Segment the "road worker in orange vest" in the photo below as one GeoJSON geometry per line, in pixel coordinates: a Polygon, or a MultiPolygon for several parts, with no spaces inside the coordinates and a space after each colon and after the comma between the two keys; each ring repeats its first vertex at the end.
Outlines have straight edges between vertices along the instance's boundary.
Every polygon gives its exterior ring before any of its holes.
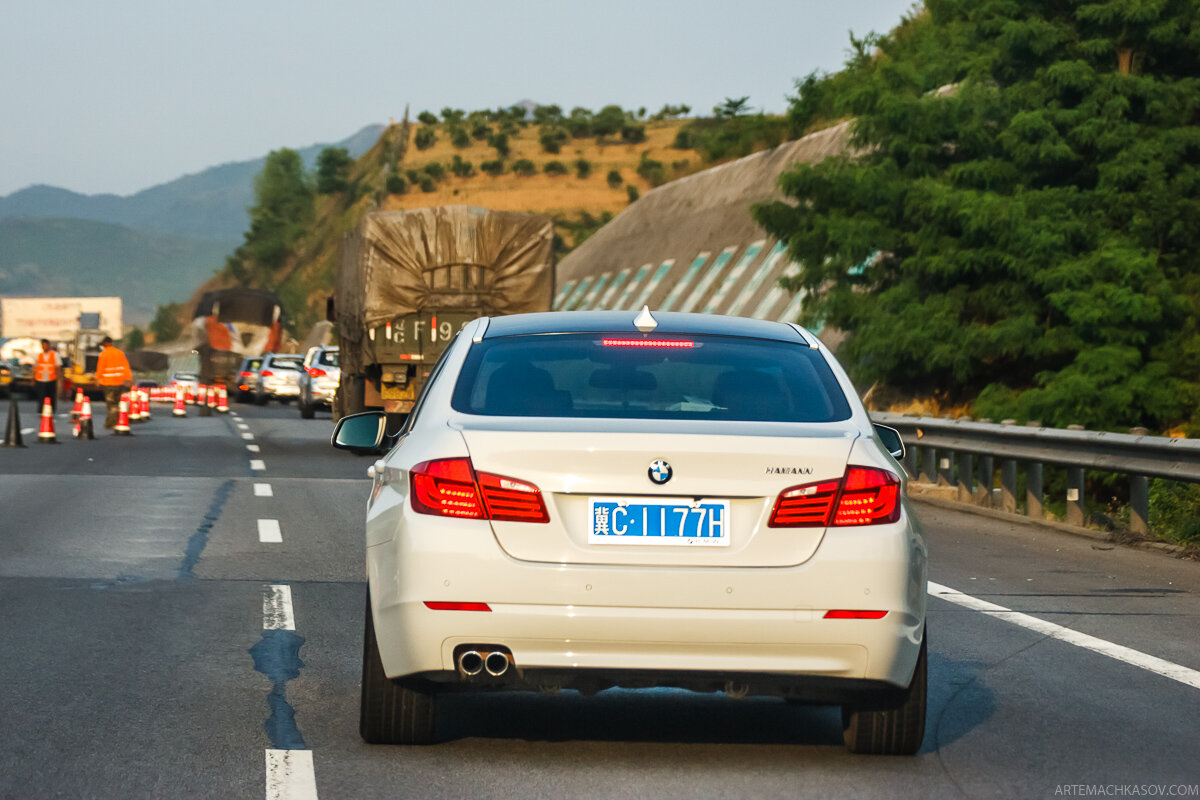
{"type": "Polygon", "coordinates": [[[121,394],[132,386],[132,375],[128,360],[123,352],[113,345],[111,337],[105,336],[100,343],[101,348],[96,367],[97,380],[103,388],[106,405],[106,415],[105,428],[110,429],[116,428],[121,394]]]}
{"type": "Polygon", "coordinates": [[[57,352],[52,347],[48,339],[41,339],[41,352],[36,355],[33,378],[39,413],[43,406],[45,398],[51,398],[52,411],[56,412],[57,388],[58,381],[61,371],[61,361],[57,352]]]}

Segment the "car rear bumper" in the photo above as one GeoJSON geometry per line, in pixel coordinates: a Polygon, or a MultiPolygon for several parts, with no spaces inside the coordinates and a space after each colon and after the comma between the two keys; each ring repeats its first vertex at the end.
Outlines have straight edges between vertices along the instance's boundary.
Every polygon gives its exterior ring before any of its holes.
{"type": "Polygon", "coordinates": [[[875,682],[901,688],[909,683],[922,639],[925,611],[925,552],[918,535],[901,524],[828,536],[810,561],[794,567],[720,569],[570,565],[521,562],[506,556],[493,541],[468,547],[455,534],[440,534],[438,550],[421,549],[421,537],[399,538],[368,547],[367,560],[376,630],[385,671],[391,676],[440,675],[441,680],[456,680],[455,651],[465,645],[492,645],[510,650],[517,672],[617,674],[626,671],[655,674],[664,686],[702,675],[769,675],[776,685],[798,687],[815,678],[875,682]],[[830,609],[887,610],[883,619],[826,619],[830,609]],[[491,611],[431,610],[425,602],[486,602],[491,611]]]}

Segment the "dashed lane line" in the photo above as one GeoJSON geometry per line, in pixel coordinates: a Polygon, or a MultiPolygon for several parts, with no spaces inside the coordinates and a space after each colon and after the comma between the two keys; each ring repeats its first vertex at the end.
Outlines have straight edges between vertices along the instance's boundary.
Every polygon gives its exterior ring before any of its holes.
{"type": "Polygon", "coordinates": [[[273,490],[271,484],[267,483],[254,483],[254,495],[258,497],[273,497],[273,490]]]}
{"type": "Polygon", "coordinates": [[[241,433],[241,438],[245,440],[252,440],[255,438],[253,433],[247,432],[241,433]]]}
{"type": "Polygon", "coordinates": [[[1097,653],[1185,684],[1200,690],[1200,671],[1196,670],[1120,645],[967,595],[951,588],[929,581],[927,590],[931,596],[1001,619],[1041,634],[1097,653]]]}
{"type": "Polygon", "coordinates": [[[245,446],[249,452],[256,453],[260,452],[261,449],[259,445],[255,444],[249,444],[245,446]]]}
{"type": "Polygon", "coordinates": [[[282,536],[278,519],[258,519],[257,524],[259,537],[259,541],[263,543],[282,543],[282,536]]]}
{"type": "Polygon", "coordinates": [[[260,459],[251,459],[249,463],[250,463],[250,469],[253,471],[265,471],[266,467],[264,461],[260,459]]]}
{"type": "Polygon", "coordinates": [[[287,585],[269,585],[263,595],[263,618],[264,630],[295,630],[295,621],[292,604],[291,587],[287,585]]]}

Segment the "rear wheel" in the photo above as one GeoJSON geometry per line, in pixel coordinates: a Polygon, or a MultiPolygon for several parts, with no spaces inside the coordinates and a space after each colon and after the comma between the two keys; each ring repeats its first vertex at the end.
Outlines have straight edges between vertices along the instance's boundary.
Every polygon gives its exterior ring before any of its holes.
{"type": "Polygon", "coordinates": [[[299,398],[297,402],[301,418],[306,419],[313,419],[315,416],[315,406],[305,402],[303,398],[299,398]]]}
{"type": "Polygon", "coordinates": [[[362,684],[360,714],[360,736],[369,744],[429,744],[435,742],[435,730],[437,695],[402,687],[387,677],[383,669],[374,629],[370,598],[368,593],[365,616],[362,684]]]}
{"type": "Polygon", "coordinates": [[[907,690],[894,702],[881,707],[842,707],[843,737],[846,746],[852,753],[886,755],[913,755],[919,750],[923,740],[926,714],[927,665],[927,631],[923,638],[912,680],[907,690]]]}

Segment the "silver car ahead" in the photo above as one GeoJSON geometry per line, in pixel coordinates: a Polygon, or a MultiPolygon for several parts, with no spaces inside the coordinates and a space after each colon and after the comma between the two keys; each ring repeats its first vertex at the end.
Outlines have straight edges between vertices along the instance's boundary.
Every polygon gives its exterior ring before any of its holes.
{"type": "Polygon", "coordinates": [[[303,358],[299,355],[270,353],[265,355],[256,376],[254,399],[256,404],[264,405],[272,398],[284,403],[299,396],[299,378],[302,371],[303,358]]]}
{"type": "Polygon", "coordinates": [[[912,754],[923,742],[926,696],[926,547],[905,497],[902,444],[894,430],[875,428],[834,356],[809,331],[794,325],[702,314],[652,313],[580,312],[519,315],[471,321],[444,353],[403,429],[388,438],[382,413],[347,416],[334,429],[334,445],[365,452],[392,447],[375,465],[365,526],[368,582],[360,727],[367,742],[418,743],[433,741],[439,695],[455,691],[668,686],[739,697],[754,694],[842,706],[845,744],[856,753],[912,754]]]}
{"type": "Polygon", "coordinates": [[[338,346],[319,345],[310,348],[305,356],[299,378],[299,397],[297,403],[301,417],[305,419],[313,419],[317,405],[329,408],[340,381],[340,370],[338,366],[338,346]]]}

